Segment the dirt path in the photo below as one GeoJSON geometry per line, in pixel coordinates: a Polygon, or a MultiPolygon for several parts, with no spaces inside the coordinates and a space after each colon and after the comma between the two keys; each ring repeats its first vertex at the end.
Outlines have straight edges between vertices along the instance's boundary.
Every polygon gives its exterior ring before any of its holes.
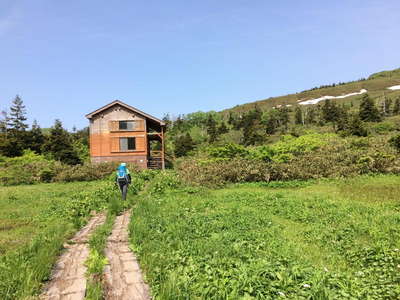
{"type": "Polygon", "coordinates": [[[90,236],[96,227],[104,223],[105,219],[105,214],[98,214],[93,217],[72,239],[69,244],[63,245],[67,250],[61,255],[55,266],[49,283],[45,286],[43,294],[39,298],[43,300],[80,300],[85,298],[86,280],[85,276],[86,268],[84,264],[89,254],[89,248],[87,243],[90,236]]]}
{"type": "Polygon", "coordinates": [[[140,268],[136,258],[132,251],[129,249],[128,236],[128,227],[130,219],[130,211],[126,211],[123,215],[117,217],[111,234],[107,241],[107,245],[105,251],[109,264],[105,267],[106,295],[106,299],[117,300],[147,300],[151,299],[148,285],[144,282],[140,268]]]}

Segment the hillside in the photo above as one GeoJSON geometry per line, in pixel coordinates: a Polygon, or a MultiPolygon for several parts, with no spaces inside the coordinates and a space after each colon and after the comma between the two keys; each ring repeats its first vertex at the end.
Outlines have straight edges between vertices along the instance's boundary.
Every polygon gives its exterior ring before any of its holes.
{"type": "MultiPolygon", "coordinates": [[[[400,68],[389,71],[384,71],[370,75],[367,79],[363,79],[346,83],[342,83],[325,86],[319,88],[315,88],[301,92],[278,97],[272,97],[236,106],[232,108],[223,110],[222,113],[225,114],[231,112],[245,112],[253,109],[257,105],[262,110],[267,110],[275,107],[284,106],[293,106],[308,100],[320,98],[326,96],[339,96],[354,93],[359,93],[363,90],[366,90],[371,97],[375,99],[382,97],[384,93],[388,97],[396,97],[400,94],[400,90],[391,90],[387,88],[400,85],[400,68]]],[[[358,94],[340,99],[334,99],[339,103],[353,102],[353,104],[357,104],[360,97],[358,94]]]]}

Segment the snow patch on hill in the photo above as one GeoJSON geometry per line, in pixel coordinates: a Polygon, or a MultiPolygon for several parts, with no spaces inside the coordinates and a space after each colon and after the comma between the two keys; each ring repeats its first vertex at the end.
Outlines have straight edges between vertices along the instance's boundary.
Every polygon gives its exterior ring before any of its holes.
{"type": "MultiPolygon", "coordinates": [[[[356,92],[344,95],[338,96],[324,96],[319,98],[303,101],[298,104],[303,105],[317,104],[318,102],[330,99],[341,99],[357,95],[360,95],[368,92],[367,91],[366,89],[362,89],[358,92],[356,92]]],[[[400,90],[400,85],[399,88],[400,90]]]]}
{"type": "Polygon", "coordinates": [[[396,86],[389,87],[386,89],[395,90],[400,90],[400,85],[396,85],[396,86]]]}

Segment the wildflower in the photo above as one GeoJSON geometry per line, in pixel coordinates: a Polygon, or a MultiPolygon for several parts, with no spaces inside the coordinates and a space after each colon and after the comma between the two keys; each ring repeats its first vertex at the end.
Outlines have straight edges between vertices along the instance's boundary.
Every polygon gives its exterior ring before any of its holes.
{"type": "Polygon", "coordinates": [[[305,288],[309,288],[312,287],[308,284],[303,284],[303,287],[305,288]]]}

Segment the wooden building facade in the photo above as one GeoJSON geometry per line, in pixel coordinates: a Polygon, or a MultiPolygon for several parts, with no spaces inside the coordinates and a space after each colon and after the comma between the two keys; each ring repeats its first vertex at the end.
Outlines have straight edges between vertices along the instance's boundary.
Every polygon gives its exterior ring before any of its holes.
{"type": "Polygon", "coordinates": [[[165,169],[164,139],[165,129],[165,123],[158,119],[118,100],[116,100],[86,115],[90,122],[90,154],[92,163],[118,161],[116,162],[136,163],[140,168],[165,169]]]}

